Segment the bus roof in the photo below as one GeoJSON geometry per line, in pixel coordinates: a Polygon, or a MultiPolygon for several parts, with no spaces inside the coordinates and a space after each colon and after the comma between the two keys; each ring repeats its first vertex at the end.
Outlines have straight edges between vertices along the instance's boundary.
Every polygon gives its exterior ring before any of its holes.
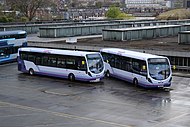
{"type": "Polygon", "coordinates": [[[19,51],[35,52],[42,53],[53,54],[64,55],[79,56],[84,56],[88,54],[98,53],[96,52],[92,52],[82,51],[68,50],[56,49],[44,48],[30,47],[25,47],[23,48],[19,48],[19,51]]]}
{"type": "Polygon", "coordinates": [[[167,58],[165,57],[156,55],[145,53],[139,52],[128,50],[116,48],[104,48],[100,50],[102,51],[100,52],[104,52],[118,55],[122,56],[126,56],[127,57],[139,59],[143,60],[147,60],[149,58],[167,58]]]}
{"type": "Polygon", "coordinates": [[[25,34],[26,32],[27,31],[20,30],[16,30],[14,31],[2,31],[0,32],[0,36],[4,35],[8,35],[21,34],[25,34]]]}

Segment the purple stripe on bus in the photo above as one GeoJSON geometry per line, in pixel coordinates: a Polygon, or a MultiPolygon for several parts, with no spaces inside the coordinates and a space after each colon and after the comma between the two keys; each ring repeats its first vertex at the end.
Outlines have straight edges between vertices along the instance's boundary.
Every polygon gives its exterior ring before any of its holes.
{"type": "MultiPolygon", "coordinates": [[[[57,74],[54,74],[42,72],[35,72],[35,74],[43,75],[55,77],[67,79],[68,77],[68,75],[63,75],[59,74],[61,75],[57,74]]],[[[96,80],[96,78],[85,78],[75,77],[76,80],[85,81],[89,81],[96,80]]],[[[104,77],[99,77],[101,79],[104,77]]]]}
{"type": "MultiPolygon", "coordinates": [[[[35,74],[39,75],[43,75],[48,76],[61,78],[68,79],[68,75],[63,75],[59,74],[61,75],[57,74],[54,74],[42,72],[35,72],[35,74]]],[[[83,81],[92,81],[98,79],[96,78],[100,78],[101,81],[103,78],[103,76],[95,78],[85,78],[75,77],[76,80],[83,81]]],[[[25,73],[29,73],[28,72],[25,68],[21,68],[20,72],[21,71],[25,73]]]]}
{"type": "MultiPolygon", "coordinates": [[[[160,85],[161,84],[156,85],[158,84],[150,85],[149,85],[145,83],[140,83],[140,81],[138,85],[146,88],[157,88],[162,86],[163,87],[167,87],[171,86],[171,83],[160,85]]],[[[117,75],[111,74],[110,75],[110,76],[123,80],[128,82],[133,83],[133,80],[130,79],[125,77],[125,78],[117,75]]]]}

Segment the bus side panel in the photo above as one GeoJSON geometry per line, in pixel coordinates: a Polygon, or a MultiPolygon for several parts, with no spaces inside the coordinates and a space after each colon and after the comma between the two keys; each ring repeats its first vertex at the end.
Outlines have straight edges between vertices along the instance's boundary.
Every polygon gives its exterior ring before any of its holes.
{"type": "Polygon", "coordinates": [[[86,81],[95,80],[97,78],[91,77],[88,75],[87,75],[85,71],[80,71],[74,74],[76,78],[76,80],[86,81]]]}
{"type": "Polygon", "coordinates": [[[19,56],[18,56],[17,60],[18,66],[18,71],[27,72],[25,67],[24,60],[21,60],[19,56]]]}
{"type": "Polygon", "coordinates": [[[115,77],[129,82],[132,83],[133,79],[132,77],[132,73],[125,71],[115,68],[113,68],[113,77],[115,77]]]}
{"type": "Polygon", "coordinates": [[[25,39],[16,39],[14,40],[7,40],[8,45],[12,45],[14,47],[23,47],[21,46],[26,47],[27,45],[27,40],[25,39]]]}
{"type": "Polygon", "coordinates": [[[113,72],[112,76],[119,79],[132,83],[133,83],[133,79],[136,78],[138,80],[138,84],[141,86],[146,87],[144,86],[148,86],[151,84],[147,81],[146,77],[141,75],[129,72],[115,68],[113,68],[113,72]]]}
{"type": "Polygon", "coordinates": [[[147,85],[151,85],[150,84],[147,79],[146,76],[145,76],[138,74],[133,73],[132,76],[132,81],[133,83],[133,79],[136,78],[138,81],[138,85],[144,87],[149,86],[147,85]]]}
{"type": "Polygon", "coordinates": [[[38,66],[37,65],[38,70],[36,74],[38,74],[50,76],[62,78],[66,78],[67,79],[69,74],[71,73],[74,74],[76,80],[89,81],[90,78],[89,77],[86,73],[85,71],[74,70],[70,69],[58,68],[54,67],[38,66]]]}
{"type": "Polygon", "coordinates": [[[62,78],[67,78],[67,76],[66,69],[62,69],[53,67],[39,66],[38,65],[39,71],[37,74],[50,76],[62,78]]]}
{"type": "MultiPolygon", "coordinates": [[[[60,68],[52,67],[42,66],[38,66],[37,64],[37,66],[32,62],[24,60],[25,61],[21,60],[18,60],[18,70],[26,73],[30,70],[28,69],[33,69],[35,73],[35,74],[51,76],[56,77],[62,78],[66,78],[67,79],[69,74],[71,73],[74,74],[76,80],[87,81],[96,80],[97,77],[96,76],[92,76],[92,77],[85,73],[87,72],[84,71],[76,70],[60,68]]],[[[103,75],[102,73],[102,77],[100,77],[102,80],[103,75]]]]}
{"type": "Polygon", "coordinates": [[[3,58],[1,59],[0,57],[0,64],[2,64],[12,62],[16,61],[16,58],[12,59],[11,60],[9,56],[8,58],[3,58]]]}
{"type": "Polygon", "coordinates": [[[40,74],[45,75],[57,77],[63,78],[67,78],[69,73],[68,73],[67,69],[61,68],[50,67],[44,66],[39,66],[40,74]]]}
{"type": "Polygon", "coordinates": [[[105,62],[104,61],[105,68],[105,72],[109,71],[112,76],[114,72],[113,71],[112,67],[109,65],[111,64],[109,64],[105,62]]]}
{"type": "Polygon", "coordinates": [[[10,54],[10,57],[8,58],[16,60],[17,56],[17,53],[13,53],[15,54],[10,54]]]}
{"type": "Polygon", "coordinates": [[[0,56],[0,64],[5,63],[12,62],[16,61],[17,55],[17,53],[13,53],[15,54],[9,54],[1,58],[0,56]]]}
{"type": "Polygon", "coordinates": [[[29,69],[33,69],[35,72],[39,72],[39,69],[38,68],[33,62],[27,61],[24,60],[24,64],[26,68],[27,71],[29,71],[29,69]]]}

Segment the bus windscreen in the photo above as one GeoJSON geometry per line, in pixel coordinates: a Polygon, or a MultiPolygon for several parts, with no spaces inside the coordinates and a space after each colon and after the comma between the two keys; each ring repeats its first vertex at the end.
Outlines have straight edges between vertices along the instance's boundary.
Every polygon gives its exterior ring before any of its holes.
{"type": "Polygon", "coordinates": [[[102,72],[104,66],[103,61],[100,55],[101,54],[89,54],[88,53],[87,58],[89,69],[92,73],[98,74],[98,73],[102,72]]]}
{"type": "Polygon", "coordinates": [[[159,80],[163,80],[169,77],[170,73],[170,69],[168,60],[164,58],[152,58],[148,59],[148,67],[150,76],[154,79],[159,80]]]}

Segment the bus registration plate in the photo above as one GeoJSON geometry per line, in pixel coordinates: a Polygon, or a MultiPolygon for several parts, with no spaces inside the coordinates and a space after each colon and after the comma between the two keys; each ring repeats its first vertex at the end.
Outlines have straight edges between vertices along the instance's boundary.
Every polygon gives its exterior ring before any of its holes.
{"type": "Polygon", "coordinates": [[[93,82],[99,82],[100,80],[100,78],[97,78],[97,79],[90,81],[93,82]]]}

